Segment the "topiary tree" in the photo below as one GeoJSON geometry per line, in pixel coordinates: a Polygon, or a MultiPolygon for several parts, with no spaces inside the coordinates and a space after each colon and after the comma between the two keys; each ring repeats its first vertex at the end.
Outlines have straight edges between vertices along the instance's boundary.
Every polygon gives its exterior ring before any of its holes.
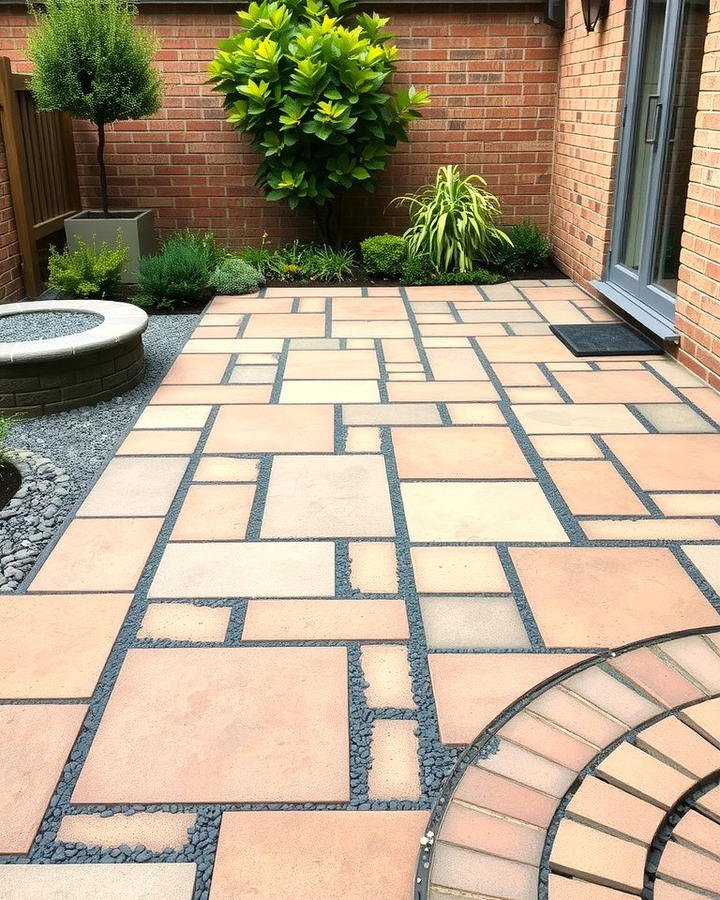
{"type": "Polygon", "coordinates": [[[374,14],[359,14],[349,23],[349,15],[356,5],[355,0],[263,0],[238,13],[242,31],[223,43],[209,70],[215,90],[223,93],[229,122],[252,137],[252,147],[265,157],[259,167],[257,181],[271,201],[286,200],[291,208],[311,207],[324,242],[339,245],[341,241],[340,202],[343,193],[358,183],[371,192],[396,142],[407,140],[407,124],[421,114],[417,109],[428,102],[427,92],[411,88],[391,94],[382,90],[395,69],[397,49],[382,30],[389,20],[374,14]]]}
{"type": "Polygon", "coordinates": [[[98,133],[97,157],[103,213],[109,215],[106,171],[104,157],[106,126],[117,121],[142,118],[158,111],[161,101],[162,79],[151,64],[157,47],[154,35],[137,29],[133,23],[138,11],[125,0],[44,0],[43,7],[32,7],[36,25],[28,40],[28,54],[35,67],[29,85],[39,109],[65,111],[75,118],[88,120],[96,125],[98,133]]]}

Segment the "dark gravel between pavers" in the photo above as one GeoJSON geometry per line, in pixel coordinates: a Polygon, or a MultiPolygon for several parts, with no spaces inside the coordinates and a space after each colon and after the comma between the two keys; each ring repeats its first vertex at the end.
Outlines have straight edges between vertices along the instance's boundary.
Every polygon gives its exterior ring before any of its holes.
{"type": "Polygon", "coordinates": [[[18,465],[23,471],[23,482],[19,491],[0,514],[0,592],[14,591],[30,570],[38,556],[64,524],[69,514],[99,474],[147,403],[197,323],[198,315],[176,314],[150,317],[148,328],[143,337],[146,354],[146,370],[144,380],[131,391],[101,403],[35,419],[21,420],[12,428],[8,442],[10,449],[18,452],[18,465]]]}
{"type": "Polygon", "coordinates": [[[88,313],[68,312],[38,312],[36,313],[22,313],[6,316],[0,315],[0,342],[9,342],[51,339],[83,332],[99,325],[103,320],[102,316],[88,313]]]}

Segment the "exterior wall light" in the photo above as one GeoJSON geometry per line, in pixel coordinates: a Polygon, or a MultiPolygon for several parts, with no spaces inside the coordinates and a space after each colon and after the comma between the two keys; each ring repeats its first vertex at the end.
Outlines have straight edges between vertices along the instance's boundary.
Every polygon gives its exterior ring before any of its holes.
{"type": "Polygon", "coordinates": [[[593,32],[599,20],[607,17],[609,10],[609,0],[581,0],[582,11],[585,25],[588,32],[593,32]]]}

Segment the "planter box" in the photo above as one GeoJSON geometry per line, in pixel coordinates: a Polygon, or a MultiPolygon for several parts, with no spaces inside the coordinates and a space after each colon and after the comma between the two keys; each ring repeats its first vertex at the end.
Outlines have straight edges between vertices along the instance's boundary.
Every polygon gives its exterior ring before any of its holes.
{"type": "Polygon", "coordinates": [[[101,212],[93,210],[80,212],[66,219],[64,223],[68,245],[72,248],[76,247],[78,238],[91,244],[95,237],[98,247],[104,240],[113,247],[119,230],[123,244],[128,248],[129,259],[121,278],[123,283],[136,283],[138,279],[138,261],[141,256],[153,254],[156,249],[154,225],[154,209],[124,210],[111,211],[109,217],[104,217],[101,212]]]}

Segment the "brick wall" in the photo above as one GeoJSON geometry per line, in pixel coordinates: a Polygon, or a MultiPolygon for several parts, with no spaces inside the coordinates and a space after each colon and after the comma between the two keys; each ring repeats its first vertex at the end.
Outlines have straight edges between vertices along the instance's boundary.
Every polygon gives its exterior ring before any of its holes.
{"type": "MultiPolygon", "coordinates": [[[[399,148],[375,196],[358,192],[349,203],[350,237],[358,238],[377,230],[401,230],[406,224],[406,212],[384,209],[391,198],[427,183],[441,164],[455,162],[486,177],[492,190],[500,195],[508,222],[529,216],[547,229],[559,32],[542,23],[543,5],[377,6],[378,11],[389,16],[403,56],[396,82],[428,87],[434,100],[424,119],[412,127],[411,144],[399,148]]],[[[160,228],[166,232],[183,227],[213,230],[220,239],[233,245],[259,239],[265,231],[278,243],[313,233],[306,215],[289,212],[284,205],[268,203],[254,186],[257,159],[244,139],[226,125],[218,97],[205,85],[206,67],[218,43],[235,29],[234,6],[143,7],[141,22],[155,28],[161,43],[158,62],[167,84],[164,108],[150,120],[117,124],[110,130],[107,156],[112,204],[157,208],[160,228]]],[[[18,71],[27,71],[24,50],[28,19],[22,8],[0,12],[0,53],[13,57],[18,71]]],[[[85,203],[97,204],[97,184],[94,168],[94,132],[84,123],[76,124],[76,143],[85,203]]]]}
{"type": "Polygon", "coordinates": [[[677,358],[715,387],[720,389],[720,0],[711,0],[709,25],[705,48],[696,123],[695,144],[692,162],[682,245],[680,277],[676,310],[676,325],[682,336],[677,358]]]}
{"type": "Polygon", "coordinates": [[[626,0],[613,0],[609,17],[599,24],[596,32],[587,34],[583,20],[579,0],[567,0],[567,25],[560,47],[558,94],[551,198],[551,237],[557,262],[566,273],[583,284],[601,276],[608,251],[614,194],[615,165],[617,156],[625,72],[626,45],[630,10],[626,0]]]}
{"type": "Polygon", "coordinates": [[[0,128],[0,303],[15,302],[23,298],[24,294],[22,282],[20,275],[20,258],[11,199],[10,190],[2,132],[0,128]]]}

